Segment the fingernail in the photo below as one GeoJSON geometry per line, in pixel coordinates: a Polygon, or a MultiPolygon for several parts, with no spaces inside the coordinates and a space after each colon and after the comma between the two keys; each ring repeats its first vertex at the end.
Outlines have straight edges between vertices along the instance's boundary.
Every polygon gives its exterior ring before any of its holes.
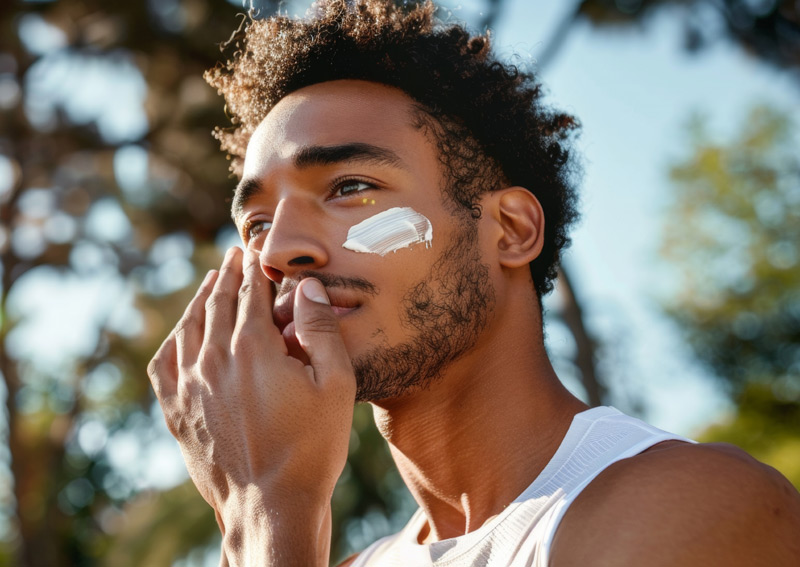
{"type": "Polygon", "coordinates": [[[302,287],[302,291],[306,298],[314,302],[327,305],[331,305],[325,289],[320,282],[314,279],[308,279],[302,287]]]}
{"type": "Polygon", "coordinates": [[[237,249],[238,251],[240,247],[234,246],[228,249],[226,253],[225,258],[227,260],[233,257],[234,254],[237,249]]]}

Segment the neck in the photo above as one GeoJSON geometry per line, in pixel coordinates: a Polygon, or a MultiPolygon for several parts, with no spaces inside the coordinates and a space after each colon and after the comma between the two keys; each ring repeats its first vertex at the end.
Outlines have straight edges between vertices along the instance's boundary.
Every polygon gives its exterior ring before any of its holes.
{"type": "Polygon", "coordinates": [[[419,538],[428,542],[458,536],[475,530],[501,511],[529,486],[553,456],[568,429],[574,415],[588,408],[561,385],[539,340],[532,348],[530,333],[519,332],[519,327],[504,317],[504,323],[483,334],[493,339],[477,347],[453,364],[443,376],[428,388],[401,399],[387,400],[374,404],[376,424],[388,443],[401,475],[428,519],[428,525],[419,538]]]}

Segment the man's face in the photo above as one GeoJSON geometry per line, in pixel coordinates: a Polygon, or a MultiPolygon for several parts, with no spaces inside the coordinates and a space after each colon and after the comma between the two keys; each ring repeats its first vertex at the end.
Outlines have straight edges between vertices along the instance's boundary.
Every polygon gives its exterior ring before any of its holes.
{"type": "Polygon", "coordinates": [[[248,146],[242,180],[234,200],[234,212],[246,246],[259,252],[263,271],[279,287],[273,315],[291,354],[303,359],[291,320],[294,289],[302,277],[315,276],[326,286],[357,376],[359,401],[371,401],[397,397],[430,383],[449,364],[475,345],[491,314],[494,296],[487,266],[482,265],[478,228],[467,212],[453,215],[453,204],[444,197],[442,172],[436,147],[415,123],[411,99],[396,89],[360,81],[334,81],[305,88],[284,98],[259,125],[248,146]],[[431,223],[431,239],[408,244],[415,239],[401,238],[396,250],[380,255],[375,248],[345,245],[354,225],[372,221],[373,235],[396,231],[399,225],[373,218],[379,213],[403,208],[431,223]]]}

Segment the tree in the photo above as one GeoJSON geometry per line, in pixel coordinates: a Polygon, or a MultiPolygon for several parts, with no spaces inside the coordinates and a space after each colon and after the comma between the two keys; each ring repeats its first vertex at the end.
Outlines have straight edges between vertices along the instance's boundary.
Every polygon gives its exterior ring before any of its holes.
{"type": "MultiPolygon", "coordinates": [[[[0,461],[8,465],[9,493],[0,493],[0,518],[14,526],[0,545],[0,562],[34,565],[160,564],[184,556],[216,532],[211,512],[188,483],[161,493],[143,489],[146,469],[161,465],[146,449],[165,437],[145,376],[145,364],[178,317],[204,270],[219,265],[218,243],[231,241],[227,202],[234,184],[209,130],[227,121],[219,98],[200,79],[202,72],[224,58],[218,48],[238,22],[242,4],[233,0],[180,0],[116,2],[64,0],[0,3],[0,369],[5,387],[5,437],[10,453],[0,461]],[[87,325],[67,329],[78,340],[67,349],[51,347],[41,329],[53,324],[42,312],[81,301],[79,313],[92,313],[87,325]],[[131,92],[144,99],[144,113],[124,124],[120,97],[131,92]],[[67,289],[73,292],[44,309],[44,297],[67,289]],[[140,455],[126,462],[112,449],[121,445],[140,455]],[[115,89],[116,82],[130,85],[125,91],[115,89]]],[[[408,515],[408,498],[365,408],[358,408],[349,463],[335,496],[337,555],[394,527],[408,515]]],[[[583,0],[565,23],[586,17],[598,25],[636,21],[659,3],[583,0]]],[[[594,402],[604,396],[593,377],[594,344],[583,328],[578,302],[573,300],[571,326],[581,335],[583,375],[594,402]]],[[[774,29],[796,22],[796,7],[784,1],[758,15],[757,21],[774,21],[774,29]]],[[[486,0],[488,26],[503,8],[503,0],[486,0]]],[[[277,1],[254,2],[262,16],[274,12],[277,1]]],[[[791,35],[774,34],[778,45],[791,45],[791,35]]]]}
{"type": "MultiPolygon", "coordinates": [[[[552,35],[553,41],[540,53],[539,62],[549,62],[568,36],[569,32],[578,21],[587,20],[593,25],[601,27],[612,27],[640,25],[661,8],[680,5],[685,8],[684,42],[687,49],[696,52],[721,40],[731,40],[761,60],[785,69],[800,67],[800,7],[791,0],[748,1],[744,0],[575,0],[572,9],[568,11],[552,35]]],[[[490,13],[490,21],[496,19],[500,6],[490,13]]]]}
{"type": "MultiPolygon", "coordinates": [[[[4,4],[0,8],[0,166],[7,186],[0,188],[0,254],[2,258],[0,368],[5,386],[5,438],[8,444],[12,494],[3,494],[3,518],[12,525],[3,553],[20,565],[90,565],[110,547],[124,503],[139,492],[135,479],[110,461],[106,440],[126,431],[153,438],[152,399],[143,369],[158,343],[177,318],[195,273],[216,263],[214,240],[228,223],[226,200],[233,186],[210,130],[226,119],[217,98],[199,77],[221,57],[215,41],[225,40],[236,20],[237,7],[224,1],[200,0],[170,7],[165,3],[110,3],[93,1],[4,4]],[[66,289],[77,291],[48,307],[52,312],[63,308],[63,302],[83,301],[80,312],[91,314],[88,326],[72,328],[79,344],[63,350],[50,347],[41,336],[43,299],[66,289]],[[123,101],[107,98],[136,92],[146,100],[147,114],[131,114],[123,101]],[[32,289],[43,289],[40,301],[31,295],[32,289]],[[115,82],[128,84],[131,89],[115,90],[115,82]],[[88,299],[86,289],[97,289],[88,299]]],[[[66,335],[68,323],[56,323],[66,335]]]]}
{"type": "Polygon", "coordinates": [[[702,436],[706,440],[723,440],[735,443],[782,470],[800,487],[800,434],[800,292],[800,159],[797,153],[796,131],[789,115],[764,107],[753,109],[736,140],[725,146],[712,142],[700,119],[691,124],[692,155],[671,169],[676,191],[665,237],[664,254],[679,271],[678,293],[668,304],[668,312],[683,330],[698,359],[717,375],[737,405],[736,413],[727,424],[712,427],[702,436]]]}
{"type": "MultiPolygon", "coordinates": [[[[162,454],[168,438],[146,377],[146,364],[179,316],[206,270],[220,265],[222,245],[237,240],[229,215],[229,199],[236,182],[210,133],[214,126],[227,124],[222,101],[202,79],[203,72],[226,58],[219,48],[243,18],[241,2],[218,0],[108,2],[64,0],[0,5],[0,293],[0,369],[5,387],[5,422],[0,429],[10,452],[0,452],[0,474],[11,482],[0,482],[0,563],[24,566],[167,565],[213,543],[218,532],[212,511],[189,482],[168,471],[162,454]],[[44,331],[49,325],[77,340],[55,345],[44,331]],[[74,304],[69,321],[64,321],[65,304],[74,304]],[[141,99],[125,104],[130,92],[141,99]]],[[[365,406],[356,411],[349,463],[335,494],[334,555],[347,551],[346,537],[373,539],[375,521],[396,528],[410,513],[406,491],[365,406]]],[[[277,1],[247,2],[261,17],[275,12],[277,1]]]]}

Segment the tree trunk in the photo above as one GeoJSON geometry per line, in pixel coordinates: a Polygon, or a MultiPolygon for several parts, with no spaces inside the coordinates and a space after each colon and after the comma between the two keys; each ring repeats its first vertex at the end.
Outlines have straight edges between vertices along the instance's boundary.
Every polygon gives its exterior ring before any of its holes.
{"type": "Polygon", "coordinates": [[[576,353],[574,362],[581,372],[581,380],[588,397],[587,401],[592,407],[602,405],[607,393],[605,388],[598,379],[595,366],[596,343],[585,327],[582,308],[577,298],[569,276],[565,268],[562,265],[559,269],[558,282],[558,288],[562,301],[561,318],[572,334],[576,344],[576,353]]]}

